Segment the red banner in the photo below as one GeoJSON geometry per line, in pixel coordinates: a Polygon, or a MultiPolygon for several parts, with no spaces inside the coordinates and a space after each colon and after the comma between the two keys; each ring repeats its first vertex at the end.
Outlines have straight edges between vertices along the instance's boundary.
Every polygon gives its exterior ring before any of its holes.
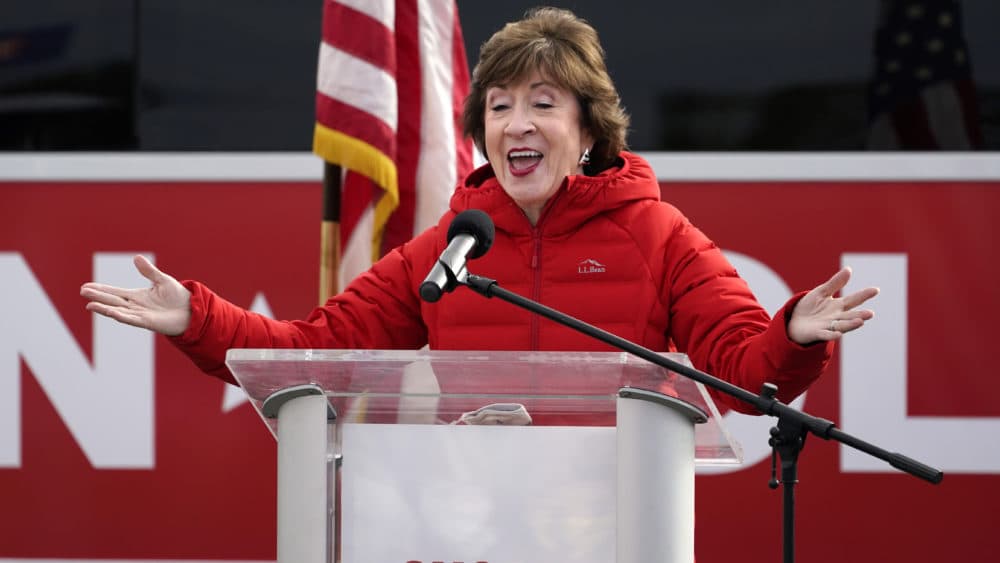
{"type": "MultiPolygon", "coordinates": [[[[315,303],[321,192],[319,181],[218,182],[192,181],[6,181],[0,181],[0,311],[0,484],[5,508],[0,515],[0,562],[22,558],[77,559],[273,560],[275,553],[275,441],[250,406],[220,382],[202,375],[161,337],[95,323],[77,292],[84,280],[127,277],[133,253],[150,253],[159,267],[177,277],[199,279],[235,303],[283,318],[302,318],[315,303]]],[[[768,295],[813,287],[847,262],[861,279],[883,283],[871,325],[846,337],[830,370],[806,395],[804,410],[836,422],[847,432],[946,470],[944,483],[934,486],[857,455],[836,443],[809,439],[800,461],[797,506],[798,557],[805,561],[984,561],[1000,550],[991,512],[1000,499],[1000,379],[989,355],[1000,307],[995,287],[1000,271],[995,221],[1000,215],[1000,181],[810,181],[790,182],[664,182],[664,195],[723,247],[755,288],[768,295]]],[[[697,557],[699,562],[778,561],[781,548],[781,493],[767,488],[766,421],[759,437],[743,440],[749,462],[738,471],[697,478],[697,557]]]]}

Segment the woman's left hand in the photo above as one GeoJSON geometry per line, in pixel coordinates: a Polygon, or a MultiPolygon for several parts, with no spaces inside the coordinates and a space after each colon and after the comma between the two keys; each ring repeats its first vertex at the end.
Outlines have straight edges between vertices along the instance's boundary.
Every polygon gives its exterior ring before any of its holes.
{"type": "Polygon", "coordinates": [[[854,309],[880,293],[878,288],[870,287],[842,297],[833,297],[845,287],[851,275],[851,268],[845,267],[827,281],[810,291],[796,304],[787,327],[788,337],[798,344],[803,345],[819,341],[837,340],[845,333],[850,332],[862,327],[866,321],[873,318],[874,312],[868,309],[854,309]]]}

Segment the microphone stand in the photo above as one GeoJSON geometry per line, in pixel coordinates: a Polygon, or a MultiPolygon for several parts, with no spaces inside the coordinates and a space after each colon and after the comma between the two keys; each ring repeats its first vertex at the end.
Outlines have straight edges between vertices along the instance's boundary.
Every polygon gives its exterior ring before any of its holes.
{"type": "Polygon", "coordinates": [[[794,409],[776,399],[777,387],[770,383],[765,383],[760,393],[756,394],[706,373],[676,362],[646,348],[551,308],[501,288],[495,280],[471,274],[464,267],[452,278],[458,284],[464,285],[487,298],[495,297],[532,312],[681,375],[752,405],[760,412],[778,418],[777,426],[770,429],[772,452],[772,478],[768,486],[777,489],[778,483],[774,476],[775,451],[781,458],[781,482],[783,486],[783,563],[794,563],[794,487],[797,482],[797,463],[807,435],[811,433],[825,440],[834,440],[887,462],[893,467],[934,484],[940,483],[944,476],[941,471],[898,453],[890,452],[839,430],[833,422],[794,409]]]}

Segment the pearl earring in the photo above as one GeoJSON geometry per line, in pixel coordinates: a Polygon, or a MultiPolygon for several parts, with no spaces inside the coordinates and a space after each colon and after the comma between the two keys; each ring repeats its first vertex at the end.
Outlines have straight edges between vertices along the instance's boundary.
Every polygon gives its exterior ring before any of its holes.
{"type": "Polygon", "coordinates": [[[582,166],[588,165],[590,162],[590,149],[588,146],[584,151],[578,163],[582,166]]]}

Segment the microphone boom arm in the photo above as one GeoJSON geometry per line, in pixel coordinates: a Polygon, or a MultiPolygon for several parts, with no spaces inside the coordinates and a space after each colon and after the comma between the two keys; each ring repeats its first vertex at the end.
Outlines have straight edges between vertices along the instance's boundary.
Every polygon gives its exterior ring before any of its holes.
{"type": "Polygon", "coordinates": [[[788,406],[776,398],[777,387],[767,382],[760,393],[756,394],[706,373],[671,360],[646,348],[570,316],[502,288],[492,279],[468,273],[460,283],[488,298],[496,297],[530,311],[655,364],[685,376],[709,387],[752,405],[761,413],[786,421],[786,425],[803,429],[825,440],[833,439],[888,463],[893,467],[934,484],[940,483],[943,478],[943,472],[899,453],[890,452],[839,430],[833,422],[813,416],[788,406]]]}

